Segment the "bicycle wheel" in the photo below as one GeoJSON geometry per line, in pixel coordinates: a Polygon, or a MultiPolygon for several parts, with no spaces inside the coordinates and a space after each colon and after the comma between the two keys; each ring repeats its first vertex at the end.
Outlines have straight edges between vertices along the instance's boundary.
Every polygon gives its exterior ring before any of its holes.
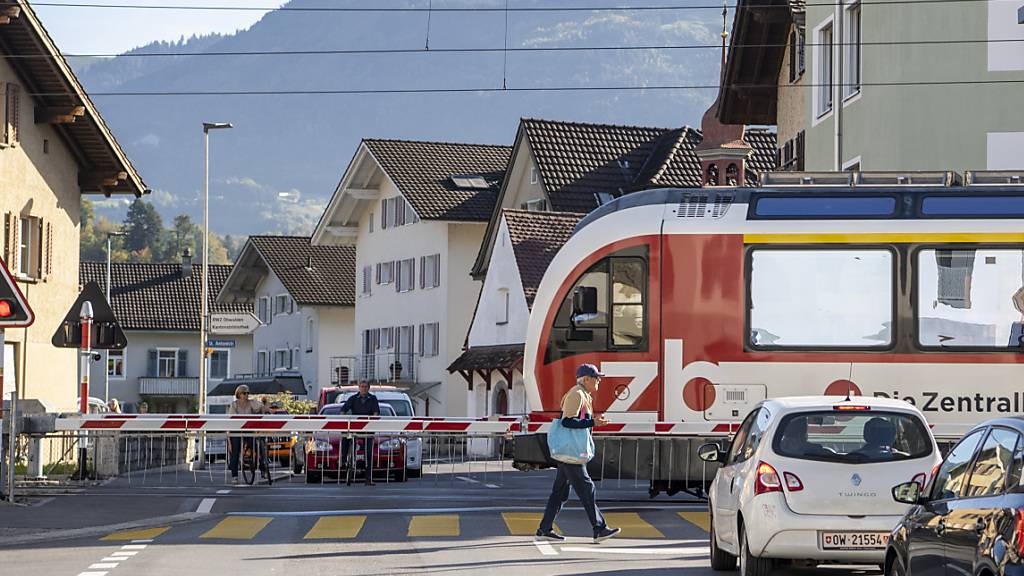
{"type": "Polygon", "coordinates": [[[255,483],[258,468],[255,453],[251,445],[247,445],[243,450],[241,466],[243,479],[246,484],[251,485],[255,483]]]}

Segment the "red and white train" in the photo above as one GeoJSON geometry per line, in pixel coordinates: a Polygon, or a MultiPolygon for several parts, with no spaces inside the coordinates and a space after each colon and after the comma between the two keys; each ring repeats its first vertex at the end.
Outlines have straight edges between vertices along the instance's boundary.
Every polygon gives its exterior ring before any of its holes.
{"type": "Polygon", "coordinates": [[[1024,185],[1017,173],[973,172],[962,179],[954,173],[768,174],[759,188],[660,189],[626,195],[600,207],[584,219],[550,265],[539,288],[528,327],[524,364],[526,388],[534,419],[556,417],[561,396],[574,384],[574,370],[581,362],[596,363],[607,375],[596,398],[596,408],[614,422],[686,422],[698,433],[725,432],[763,398],[806,394],[869,395],[904,399],[920,407],[939,435],[951,435],[991,416],[1024,413],[1024,359],[1021,342],[1024,319],[1024,185]]]}

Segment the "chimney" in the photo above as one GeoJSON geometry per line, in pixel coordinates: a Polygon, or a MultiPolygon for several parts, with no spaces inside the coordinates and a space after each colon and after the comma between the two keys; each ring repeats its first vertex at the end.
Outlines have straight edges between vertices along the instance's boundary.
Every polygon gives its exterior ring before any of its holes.
{"type": "Polygon", "coordinates": [[[191,253],[187,247],[182,254],[181,267],[181,274],[183,278],[187,278],[191,276],[193,266],[191,253]]]}

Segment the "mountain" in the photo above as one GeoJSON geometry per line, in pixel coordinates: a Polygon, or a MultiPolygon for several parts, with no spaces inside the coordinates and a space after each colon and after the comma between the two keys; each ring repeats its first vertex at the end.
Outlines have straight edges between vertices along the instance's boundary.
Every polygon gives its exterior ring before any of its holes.
{"type": "MultiPolygon", "coordinates": [[[[485,88],[509,88],[574,86],[708,85],[717,83],[720,53],[717,49],[530,52],[453,52],[386,54],[213,55],[209,53],[265,51],[423,49],[428,41],[428,14],[421,12],[362,12],[274,11],[246,30],[231,35],[195,37],[175,43],[153,43],[112,59],[89,63],[79,77],[153,192],[151,199],[166,219],[183,212],[199,218],[202,169],[202,121],[230,121],[236,128],[211,134],[211,226],[220,233],[310,233],[362,137],[395,138],[510,144],[521,116],[581,121],[666,126],[696,125],[715,94],[713,90],[651,91],[487,92],[335,95],[103,96],[111,92],[205,92],[485,88]]],[[[508,47],[519,48],[650,45],[713,45],[720,41],[715,10],[509,12],[508,47]]],[[[502,48],[506,40],[505,12],[434,12],[429,15],[429,48],[502,48]]],[[[425,7],[424,0],[291,0],[285,7],[425,7]]],[[[506,6],[504,0],[433,0],[433,8],[506,6]]],[[[126,203],[116,199],[97,203],[97,212],[120,221],[126,203]]],[[[513,0],[511,7],[549,7],[557,5],[551,0],[513,0]]],[[[702,0],[677,0],[674,5],[696,4],[702,0]]],[[[624,5],[649,5],[648,1],[633,0],[624,5]]]]}

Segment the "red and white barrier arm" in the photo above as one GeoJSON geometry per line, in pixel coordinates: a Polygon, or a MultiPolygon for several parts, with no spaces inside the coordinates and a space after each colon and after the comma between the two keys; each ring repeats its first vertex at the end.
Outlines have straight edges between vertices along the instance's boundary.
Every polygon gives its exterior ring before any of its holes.
{"type": "MultiPolygon", "coordinates": [[[[604,426],[598,426],[592,429],[594,435],[599,437],[604,435],[611,436],[720,436],[732,434],[738,429],[740,423],[682,422],[648,422],[644,423],[611,423],[604,426]]],[[[523,430],[529,433],[547,433],[552,423],[548,422],[528,422],[523,430]]]]}
{"type": "Polygon", "coordinates": [[[164,433],[185,431],[266,433],[270,432],[297,433],[336,432],[397,434],[505,434],[521,431],[521,419],[512,417],[474,419],[470,418],[422,418],[292,415],[132,415],[109,414],[69,415],[56,419],[56,431],[104,430],[108,431],[164,433]]]}

